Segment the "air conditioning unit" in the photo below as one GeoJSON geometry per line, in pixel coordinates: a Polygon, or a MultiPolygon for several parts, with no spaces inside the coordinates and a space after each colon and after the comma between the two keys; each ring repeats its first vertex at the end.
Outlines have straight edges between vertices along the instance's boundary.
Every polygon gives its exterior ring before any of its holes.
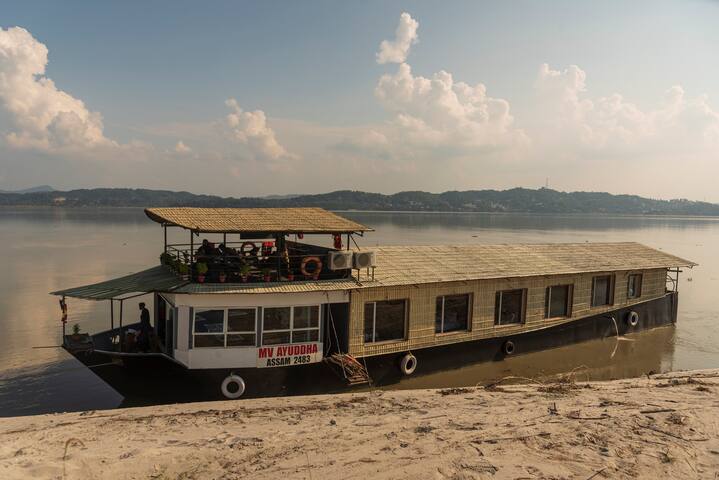
{"type": "Polygon", "coordinates": [[[362,251],[358,252],[354,252],[353,259],[353,268],[358,269],[363,269],[367,268],[374,267],[376,258],[374,251],[362,251]]]}
{"type": "Polygon", "coordinates": [[[330,251],[328,255],[328,259],[329,261],[328,265],[330,270],[343,270],[352,268],[352,251],[330,251]]]}

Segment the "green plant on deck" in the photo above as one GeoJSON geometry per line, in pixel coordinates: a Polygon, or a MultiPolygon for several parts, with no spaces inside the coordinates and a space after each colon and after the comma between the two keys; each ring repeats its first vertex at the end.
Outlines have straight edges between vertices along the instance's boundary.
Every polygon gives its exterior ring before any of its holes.
{"type": "Polygon", "coordinates": [[[163,252],[160,256],[160,261],[161,265],[167,265],[173,267],[174,267],[175,260],[176,261],[172,255],[167,252],[163,252]]]}
{"type": "Polygon", "coordinates": [[[196,264],[196,270],[198,275],[205,275],[208,271],[208,267],[206,263],[204,262],[199,262],[197,263],[196,264]]]}
{"type": "Polygon", "coordinates": [[[80,333],[80,328],[79,324],[75,323],[72,327],[72,334],[75,335],[79,335],[80,333]]]}
{"type": "Polygon", "coordinates": [[[188,275],[189,273],[189,269],[188,265],[182,262],[178,261],[176,261],[175,266],[175,270],[181,275],[188,275]]]}
{"type": "Polygon", "coordinates": [[[241,275],[247,275],[250,273],[251,269],[250,265],[246,264],[242,264],[239,271],[241,275]]]}

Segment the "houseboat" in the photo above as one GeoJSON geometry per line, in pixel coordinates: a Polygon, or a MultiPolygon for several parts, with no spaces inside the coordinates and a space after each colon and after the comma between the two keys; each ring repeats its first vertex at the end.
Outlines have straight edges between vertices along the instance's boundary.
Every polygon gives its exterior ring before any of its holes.
{"type": "Polygon", "coordinates": [[[388,384],[408,376],[565,345],[590,339],[615,336],[677,322],[679,272],[695,263],[637,243],[594,243],[360,247],[357,241],[372,229],[320,208],[147,208],[144,213],[164,229],[164,249],[159,251],[161,264],[137,273],[99,283],[57,291],[63,311],[63,347],[88,366],[112,363],[117,377],[117,368],[137,378],[160,365],[201,380],[227,398],[302,391],[308,385],[327,391],[360,384],[388,384]],[[69,298],[110,302],[108,330],[94,334],[65,331],[69,298]],[[185,229],[188,243],[168,244],[168,229],[185,229]],[[148,301],[145,323],[136,323],[139,299],[148,301]],[[133,321],[124,320],[130,310],[133,321]]]}

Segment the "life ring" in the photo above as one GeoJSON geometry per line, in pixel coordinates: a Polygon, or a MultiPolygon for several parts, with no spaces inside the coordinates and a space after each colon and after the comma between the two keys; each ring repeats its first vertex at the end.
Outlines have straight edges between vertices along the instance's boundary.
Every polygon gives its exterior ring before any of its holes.
{"type": "Polygon", "coordinates": [[[320,258],[316,256],[309,256],[302,259],[300,270],[303,275],[307,277],[314,277],[318,276],[322,269],[323,264],[320,258]],[[316,265],[312,272],[307,271],[307,266],[310,264],[316,265]]]}
{"type": "Polygon", "coordinates": [[[229,399],[236,399],[240,397],[244,394],[246,387],[244,380],[240,376],[233,374],[231,374],[225,378],[221,384],[221,391],[224,396],[229,399]],[[232,391],[230,389],[233,385],[237,387],[232,387],[232,391]]]}
{"type": "Polygon", "coordinates": [[[516,348],[514,342],[510,341],[512,340],[509,340],[505,341],[502,347],[502,351],[503,351],[505,355],[512,355],[515,351],[516,348]]]}
{"type": "Polygon", "coordinates": [[[242,255],[246,257],[251,256],[256,256],[258,249],[258,247],[252,242],[244,242],[241,246],[240,250],[242,255]]]}
{"type": "Polygon", "coordinates": [[[639,314],[635,311],[631,311],[627,314],[626,318],[626,322],[630,327],[634,327],[638,325],[639,321],[639,314]]]}
{"type": "Polygon", "coordinates": [[[408,352],[402,359],[400,363],[400,369],[404,375],[411,375],[415,370],[417,366],[417,360],[415,356],[408,352]]]}

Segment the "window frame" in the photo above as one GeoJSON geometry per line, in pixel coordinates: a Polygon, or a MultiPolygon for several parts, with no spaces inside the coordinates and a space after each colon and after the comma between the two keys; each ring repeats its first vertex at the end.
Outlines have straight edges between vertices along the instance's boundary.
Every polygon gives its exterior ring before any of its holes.
{"type": "Polygon", "coordinates": [[[268,347],[279,345],[290,345],[295,344],[293,341],[293,332],[317,331],[317,340],[297,342],[297,344],[306,343],[319,343],[321,340],[323,312],[322,308],[322,304],[303,304],[301,305],[267,306],[262,307],[261,318],[262,319],[261,326],[260,337],[257,341],[260,347],[268,347]],[[265,309],[271,309],[273,308],[290,308],[290,322],[289,329],[276,329],[266,330],[264,326],[264,315],[265,309]],[[310,327],[294,328],[294,324],[295,308],[302,308],[305,307],[318,307],[318,319],[316,327],[310,327]],[[264,336],[266,332],[277,333],[290,333],[289,343],[264,344],[264,336]]]}
{"type": "Polygon", "coordinates": [[[565,284],[559,284],[547,286],[545,290],[545,310],[544,319],[549,319],[572,318],[574,285],[573,283],[567,283],[565,284]],[[566,315],[556,316],[551,316],[551,289],[561,287],[567,287],[567,298],[565,307],[566,311],[566,315]]]}
{"type": "Polygon", "coordinates": [[[613,273],[609,274],[604,274],[596,275],[592,277],[592,283],[590,303],[590,308],[599,308],[609,306],[613,306],[615,302],[616,274],[613,273]],[[607,303],[595,304],[596,282],[598,278],[603,278],[605,277],[609,278],[608,287],[607,303]]]}
{"type": "Polygon", "coordinates": [[[364,303],[365,315],[366,317],[366,311],[368,304],[372,304],[373,311],[372,322],[372,340],[370,341],[365,340],[364,333],[364,316],[363,319],[363,334],[362,336],[364,344],[368,344],[377,345],[407,341],[408,337],[409,300],[408,298],[401,298],[397,299],[392,299],[368,301],[364,303]],[[388,302],[395,302],[398,301],[403,301],[404,305],[403,334],[402,338],[376,341],[376,321],[377,303],[388,302]]]}
{"type": "Polygon", "coordinates": [[[643,273],[629,273],[627,277],[627,290],[626,294],[628,299],[632,300],[636,299],[641,298],[643,291],[643,273]],[[629,292],[630,280],[632,277],[639,278],[638,285],[635,289],[635,294],[630,296],[629,292]]]}
{"type": "Polygon", "coordinates": [[[192,312],[192,329],[191,333],[192,341],[191,349],[208,349],[213,348],[217,349],[238,348],[257,348],[257,342],[258,312],[259,307],[203,307],[201,308],[194,308],[192,312]],[[223,329],[222,333],[196,332],[195,327],[197,314],[206,311],[219,311],[223,311],[223,329]],[[229,314],[229,310],[255,310],[255,327],[254,331],[228,331],[229,314]],[[253,345],[227,345],[227,339],[228,335],[239,334],[251,334],[255,335],[255,341],[253,345]],[[197,346],[195,343],[195,336],[215,336],[223,334],[223,346],[211,346],[213,347],[197,346]]]}
{"type": "Polygon", "coordinates": [[[522,325],[526,324],[527,288],[515,288],[513,289],[499,290],[495,291],[495,311],[494,326],[499,326],[503,327],[507,326],[522,325]],[[504,293],[516,292],[520,291],[522,295],[521,302],[520,321],[511,323],[501,323],[501,312],[502,298],[504,293]]]}
{"type": "Polygon", "coordinates": [[[437,300],[442,299],[441,313],[440,332],[436,331],[437,326],[436,317],[437,313],[435,310],[435,320],[434,325],[435,331],[435,335],[444,335],[453,334],[471,331],[473,307],[473,295],[471,292],[466,293],[439,295],[437,296],[435,302],[435,308],[436,310],[437,300]],[[445,319],[445,305],[446,297],[467,297],[467,318],[466,327],[463,329],[445,331],[444,325],[445,319]]]}

